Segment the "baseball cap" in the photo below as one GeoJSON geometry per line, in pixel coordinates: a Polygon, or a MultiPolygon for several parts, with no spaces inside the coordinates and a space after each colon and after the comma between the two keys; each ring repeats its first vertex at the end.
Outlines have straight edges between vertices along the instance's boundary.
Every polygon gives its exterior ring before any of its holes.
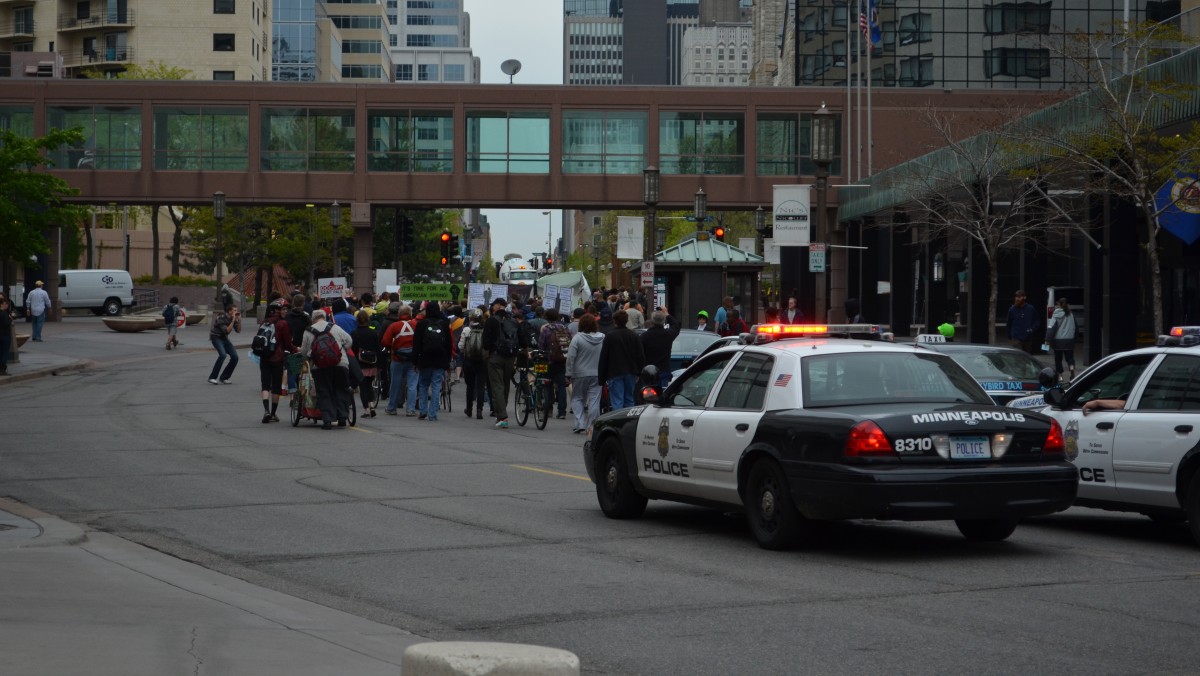
{"type": "Polygon", "coordinates": [[[955,334],[954,326],[948,323],[944,323],[937,327],[938,331],[946,338],[953,338],[955,334]]]}
{"type": "Polygon", "coordinates": [[[44,282],[40,280],[39,280],[34,284],[39,287],[40,287],[44,285],[44,282]]]}
{"type": "Polygon", "coordinates": [[[702,310],[697,313],[697,316],[701,316],[707,318],[709,317],[709,313],[705,310],[702,310]]]}
{"type": "Polygon", "coordinates": [[[399,302],[390,302],[387,307],[387,315],[392,316],[399,316],[400,309],[401,305],[399,302]]]}

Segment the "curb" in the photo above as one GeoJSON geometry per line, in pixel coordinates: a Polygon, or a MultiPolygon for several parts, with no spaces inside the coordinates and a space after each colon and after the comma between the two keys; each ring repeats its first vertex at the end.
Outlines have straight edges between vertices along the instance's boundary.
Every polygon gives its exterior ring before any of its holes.
{"type": "Polygon", "coordinates": [[[75,546],[88,541],[87,532],[78,526],[7,497],[0,497],[0,511],[32,522],[39,528],[40,532],[28,539],[23,539],[12,545],[14,548],[23,549],[63,546],[75,546]]]}
{"type": "Polygon", "coordinates": [[[0,387],[10,384],[23,382],[47,376],[56,376],[68,373],[82,371],[96,366],[96,363],[91,361],[79,361],[60,366],[37,369],[25,372],[13,374],[0,378],[0,387]]]}

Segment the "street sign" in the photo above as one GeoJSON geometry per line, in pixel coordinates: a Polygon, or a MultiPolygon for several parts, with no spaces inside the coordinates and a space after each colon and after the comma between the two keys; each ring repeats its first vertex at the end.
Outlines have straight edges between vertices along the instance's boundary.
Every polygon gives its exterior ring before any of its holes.
{"type": "Polygon", "coordinates": [[[826,272],[826,245],[823,243],[810,243],[809,248],[809,272],[826,272]]]}
{"type": "MultiPolygon", "coordinates": [[[[689,215],[684,217],[686,221],[691,222],[696,222],[697,218],[693,215],[689,215]]],[[[706,216],[703,220],[703,222],[712,222],[715,218],[712,216],[706,216]]]]}
{"type": "Polygon", "coordinates": [[[639,285],[640,288],[650,287],[654,285],[654,261],[644,261],[641,266],[640,284],[639,285]]]}

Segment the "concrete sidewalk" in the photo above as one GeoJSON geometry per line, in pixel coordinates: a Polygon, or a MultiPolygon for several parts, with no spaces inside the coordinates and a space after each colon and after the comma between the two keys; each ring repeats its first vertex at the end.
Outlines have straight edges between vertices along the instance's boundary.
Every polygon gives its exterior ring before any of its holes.
{"type": "Polygon", "coordinates": [[[222,575],[107,534],[91,532],[8,499],[0,498],[0,651],[3,672],[30,676],[81,673],[118,676],[181,674],[315,674],[398,674],[405,648],[428,641],[402,631],[222,575]]]}

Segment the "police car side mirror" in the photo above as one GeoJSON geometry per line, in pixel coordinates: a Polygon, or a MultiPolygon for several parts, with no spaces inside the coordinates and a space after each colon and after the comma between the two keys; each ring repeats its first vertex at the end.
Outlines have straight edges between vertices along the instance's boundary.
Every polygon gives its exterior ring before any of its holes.
{"type": "Polygon", "coordinates": [[[1059,387],[1052,387],[1043,393],[1045,401],[1050,405],[1056,407],[1061,407],[1066,398],[1064,391],[1059,387]]]}
{"type": "Polygon", "coordinates": [[[1058,377],[1056,372],[1054,369],[1047,367],[1038,372],[1038,380],[1039,384],[1046,388],[1050,388],[1058,383],[1058,377]]]}

